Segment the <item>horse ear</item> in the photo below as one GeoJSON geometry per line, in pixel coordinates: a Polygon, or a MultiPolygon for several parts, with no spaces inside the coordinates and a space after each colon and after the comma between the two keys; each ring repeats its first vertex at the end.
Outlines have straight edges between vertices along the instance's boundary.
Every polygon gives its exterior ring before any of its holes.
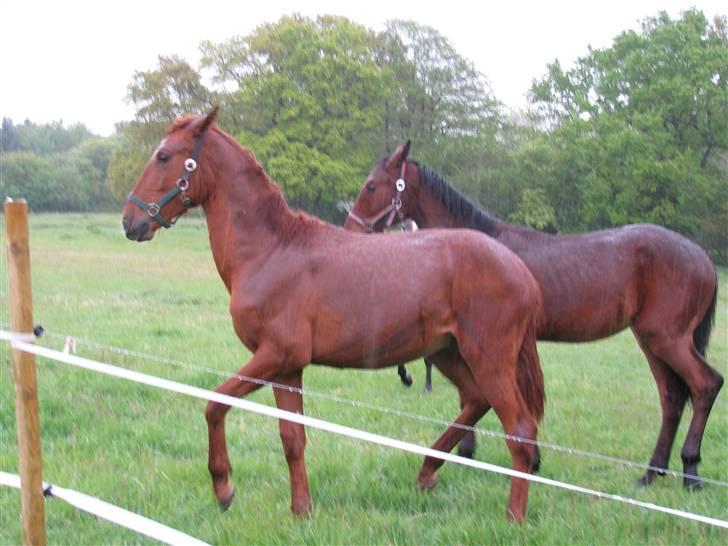
{"type": "Polygon", "coordinates": [[[206,130],[215,122],[219,107],[216,105],[207,115],[201,122],[199,122],[195,128],[195,136],[199,136],[203,132],[206,130]]]}
{"type": "Polygon", "coordinates": [[[400,144],[390,156],[387,161],[387,167],[394,168],[399,168],[404,161],[407,160],[410,148],[411,142],[409,139],[407,142],[400,144]]]}

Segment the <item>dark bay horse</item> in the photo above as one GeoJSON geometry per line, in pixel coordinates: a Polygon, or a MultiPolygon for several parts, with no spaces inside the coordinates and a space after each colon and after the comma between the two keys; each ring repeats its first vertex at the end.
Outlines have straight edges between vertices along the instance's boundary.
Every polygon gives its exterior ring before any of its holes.
{"type": "MultiPolygon", "coordinates": [[[[692,399],[693,415],[681,454],[687,488],[701,488],[702,482],[698,476],[701,442],[710,411],[723,382],[722,376],[705,361],[705,353],[715,313],[717,294],[717,275],[711,260],[700,247],[679,234],[655,225],[634,225],[576,235],[553,235],[501,221],[480,208],[430,169],[408,159],[409,142],[399,146],[390,156],[377,163],[361,189],[344,227],[349,230],[370,232],[382,230],[399,220],[411,219],[421,228],[471,228],[484,232],[507,246],[523,259],[541,286],[544,303],[537,339],[556,341],[581,342],[604,338],[630,327],[646,357],[657,385],[662,411],[662,423],[650,467],[666,470],[680,419],[688,397],[692,399]]],[[[461,454],[472,453],[474,438],[470,432],[461,445],[461,454]]],[[[651,483],[660,470],[648,469],[639,482],[645,485],[651,483]]]]}
{"type": "MultiPolygon", "coordinates": [[[[544,404],[543,379],[535,344],[536,321],[542,310],[539,286],[523,262],[502,244],[471,230],[437,230],[370,237],[348,232],[289,208],[280,190],[250,153],[214,124],[216,110],[205,116],[188,116],[175,122],[148,161],[123,210],[123,227],[129,240],[150,241],[160,226],[168,227],[189,208],[200,205],[205,212],[213,258],[229,294],[233,326],[240,339],[253,355],[237,374],[301,389],[303,369],[311,362],[337,367],[378,368],[426,355],[458,389],[464,406],[455,423],[473,426],[492,406],[509,435],[535,440],[544,404]]],[[[209,467],[215,495],[223,510],[230,505],[234,492],[224,426],[228,406],[210,401],[206,410],[209,438],[209,467]]],[[[312,505],[304,461],[305,431],[302,425],[280,420],[280,435],[290,474],[292,511],[301,514],[311,512],[312,505]]],[[[513,478],[508,505],[508,517],[520,522],[526,514],[528,480],[513,478]]],[[[514,469],[530,473],[534,457],[534,444],[507,439],[514,469]]],[[[274,389],[276,404],[281,409],[303,413],[301,390],[274,389]]],[[[260,388],[260,384],[233,377],[217,387],[217,392],[240,397],[260,388]]],[[[426,457],[416,481],[423,490],[433,487],[442,460],[426,457]]],[[[446,452],[454,447],[463,435],[462,428],[449,427],[431,447],[446,452]]]]}

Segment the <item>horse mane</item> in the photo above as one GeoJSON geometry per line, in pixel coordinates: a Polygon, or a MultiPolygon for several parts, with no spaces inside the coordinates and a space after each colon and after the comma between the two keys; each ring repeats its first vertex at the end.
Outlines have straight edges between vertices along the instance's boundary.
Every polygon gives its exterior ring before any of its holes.
{"type": "Polygon", "coordinates": [[[444,206],[449,215],[463,222],[463,227],[474,229],[492,236],[497,230],[497,226],[502,223],[499,219],[475,203],[456,188],[448,183],[438,174],[429,168],[414,161],[410,161],[418,167],[422,184],[427,191],[444,206]]]}

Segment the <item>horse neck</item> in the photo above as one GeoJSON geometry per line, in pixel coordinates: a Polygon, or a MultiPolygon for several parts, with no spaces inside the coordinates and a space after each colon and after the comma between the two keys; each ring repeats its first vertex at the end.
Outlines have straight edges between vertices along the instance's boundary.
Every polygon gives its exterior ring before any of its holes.
{"type": "Polygon", "coordinates": [[[509,223],[496,218],[463,195],[457,190],[431,171],[427,173],[418,167],[413,201],[415,210],[410,214],[419,227],[428,228],[465,228],[478,230],[496,239],[520,255],[527,256],[535,249],[558,241],[560,236],[546,233],[521,225],[509,223]],[[423,176],[430,176],[430,182],[424,182],[423,176]]]}
{"type": "Polygon", "coordinates": [[[281,234],[286,233],[285,226],[295,220],[294,215],[287,205],[281,193],[252,155],[232,140],[220,134],[208,151],[212,168],[210,174],[211,182],[207,185],[208,191],[202,202],[206,217],[212,253],[218,271],[229,292],[234,278],[248,267],[253,267],[258,259],[268,254],[281,240],[281,234]]]}
{"type": "Polygon", "coordinates": [[[410,214],[419,227],[428,228],[467,228],[481,231],[497,239],[501,231],[509,225],[497,219],[463,196],[460,192],[436,175],[437,181],[425,182],[423,178],[424,172],[421,167],[417,169],[417,182],[414,188],[414,211],[410,214]]]}

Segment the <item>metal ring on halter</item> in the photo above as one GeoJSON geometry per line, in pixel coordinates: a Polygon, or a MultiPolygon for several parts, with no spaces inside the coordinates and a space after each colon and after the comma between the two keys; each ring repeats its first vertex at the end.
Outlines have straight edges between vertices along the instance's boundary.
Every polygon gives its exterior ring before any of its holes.
{"type": "Polygon", "coordinates": [[[183,192],[188,190],[189,186],[189,180],[187,180],[183,178],[179,178],[176,183],[177,188],[181,191],[183,192]]]}
{"type": "Polygon", "coordinates": [[[187,171],[191,173],[192,172],[197,168],[197,164],[195,160],[191,158],[189,158],[184,162],[184,167],[187,171]]]}
{"type": "Polygon", "coordinates": [[[393,205],[395,211],[399,211],[400,210],[402,206],[402,202],[399,196],[399,194],[397,197],[393,199],[392,205],[393,205]]]}
{"type": "Polygon", "coordinates": [[[396,181],[395,186],[398,192],[403,192],[406,186],[405,181],[401,178],[400,178],[396,181]]]}
{"type": "Polygon", "coordinates": [[[153,217],[159,214],[160,210],[160,206],[156,203],[152,202],[154,203],[149,203],[146,210],[147,214],[151,217],[153,217]]]}

